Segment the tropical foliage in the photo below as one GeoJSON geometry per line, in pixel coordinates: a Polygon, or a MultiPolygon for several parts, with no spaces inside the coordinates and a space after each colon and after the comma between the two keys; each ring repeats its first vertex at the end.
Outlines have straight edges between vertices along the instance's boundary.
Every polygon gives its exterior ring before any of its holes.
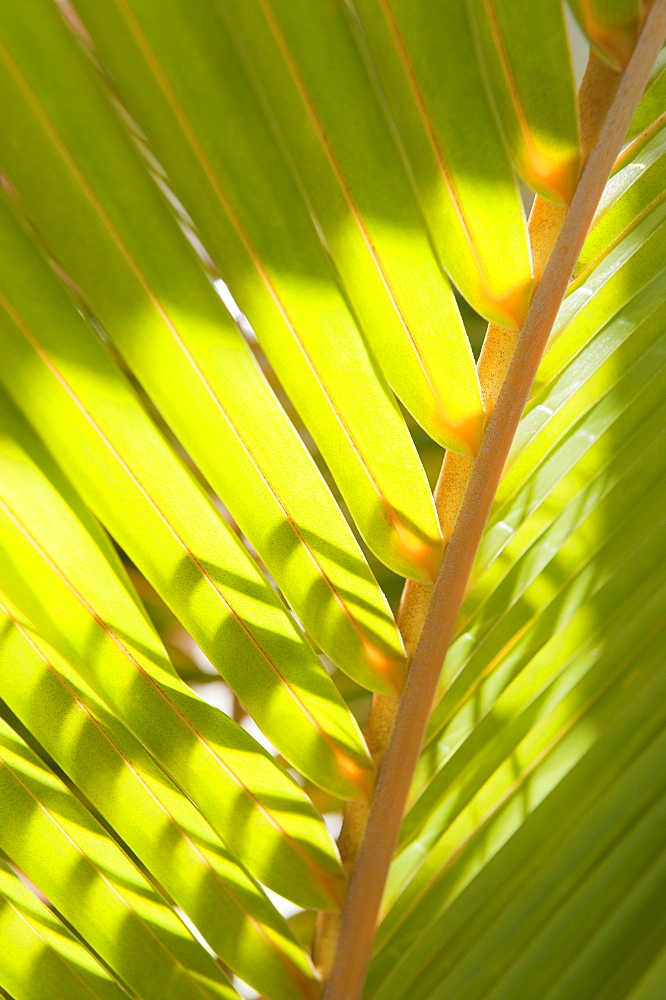
{"type": "Polygon", "coordinates": [[[664,534],[666,315],[666,3],[662,0],[446,0],[12,0],[0,5],[0,724],[0,993],[12,1000],[203,1000],[257,995],[278,1000],[389,1000],[657,1000],[666,985],[664,534]],[[367,865],[380,826],[393,853],[382,795],[402,822],[387,882],[367,865]],[[579,93],[570,46],[591,54],[579,93]],[[434,703],[419,671],[425,665],[438,686],[434,703]],[[370,896],[384,894],[377,930],[370,896]],[[415,767],[399,747],[410,731],[415,767]],[[331,833],[345,810],[339,848],[331,833]]]}

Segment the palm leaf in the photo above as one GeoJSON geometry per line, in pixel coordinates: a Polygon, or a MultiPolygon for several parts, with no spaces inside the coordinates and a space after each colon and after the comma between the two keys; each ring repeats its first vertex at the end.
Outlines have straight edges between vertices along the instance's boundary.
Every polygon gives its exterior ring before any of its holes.
{"type": "MultiPolygon", "coordinates": [[[[491,515],[441,685],[392,874],[367,997],[509,997],[528,990],[539,996],[624,995],[620,984],[610,985],[615,962],[630,980],[664,940],[661,922],[638,948],[629,926],[650,926],[663,882],[659,828],[663,806],[662,740],[664,671],[661,667],[664,523],[661,502],[666,465],[664,458],[664,228],[657,207],[645,219],[652,227],[638,239],[633,226],[565,300],[551,350],[546,353],[491,515]],[[613,963],[595,961],[596,931],[604,939],[606,907],[613,908],[604,953],[613,963]],[[643,870],[648,881],[644,896],[632,894],[643,870]],[[489,886],[500,879],[502,888],[487,906],[489,886]],[[594,772],[594,793],[580,794],[594,772]]],[[[607,204],[624,209],[626,193],[610,181],[607,204]]]]}
{"type": "Polygon", "coordinates": [[[642,232],[647,236],[647,227],[642,223],[649,217],[653,226],[661,217],[660,206],[664,199],[665,141],[664,122],[659,119],[627,148],[618,162],[616,171],[608,186],[590,233],[583,248],[576,270],[580,285],[585,274],[601,255],[609,255],[622,241],[626,247],[631,245],[627,240],[632,230],[642,225],[642,232]]]}
{"type": "Polygon", "coordinates": [[[92,459],[105,476],[95,484],[91,502],[159,591],[168,595],[174,609],[237,692],[268,736],[294,764],[337,794],[367,795],[373,771],[354,721],[322,667],[275,594],[231,530],[168,449],[91,330],[87,329],[60,291],[48,269],[6,218],[5,243],[7,259],[4,340],[8,354],[21,364],[39,365],[41,377],[36,385],[34,373],[27,388],[14,384],[16,398],[31,409],[34,395],[49,394],[42,414],[51,432],[56,411],[63,447],[72,457],[74,475],[87,481],[87,465],[92,459]],[[317,737],[322,733],[329,760],[321,772],[299,754],[307,746],[307,730],[314,730],[317,737]],[[55,304],[41,296],[36,310],[29,293],[34,280],[54,288],[55,304]],[[52,336],[56,309],[62,318],[62,334],[52,336]],[[80,428],[78,441],[72,442],[72,427],[80,428]],[[126,504],[136,513],[130,527],[126,504]],[[225,635],[224,650],[220,649],[219,636],[225,635]]]}
{"type": "Polygon", "coordinates": [[[121,1000],[123,993],[103,967],[77,940],[51,910],[40,901],[5,863],[0,860],[0,907],[3,941],[6,947],[0,973],[2,986],[18,1000],[43,1000],[55,994],[71,996],[75,1000],[89,1000],[90,996],[104,1000],[121,1000]]]}
{"type": "Polygon", "coordinates": [[[516,169],[526,184],[546,198],[564,204],[569,204],[574,194],[581,167],[575,92],[562,5],[558,0],[548,0],[539,4],[538,17],[525,17],[518,6],[506,0],[475,0],[475,26],[480,36],[481,48],[498,114],[516,169]],[[541,81],[540,88],[534,87],[537,79],[541,81]]]}
{"type": "Polygon", "coordinates": [[[599,53],[615,68],[623,68],[627,64],[639,34],[645,3],[641,0],[568,0],[580,26],[599,53]]]}
{"type": "Polygon", "coordinates": [[[286,925],[257,883],[237,864],[188,799],[184,797],[120,721],[99,700],[74,670],[31,631],[9,607],[5,607],[0,652],[0,675],[4,701],[29,732],[35,737],[112,829],[134,853],[168,899],[176,902],[223,961],[250,983],[286,999],[310,995],[316,981],[313,968],[286,925]],[[54,712],[64,721],[57,730],[50,722],[54,712]]]}
{"type": "Polygon", "coordinates": [[[29,0],[0,8],[0,94],[6,121],[0,150],[0,658],[0,992],[11,999],[249,997],[286,1000],[358,1000],[372,944],[364,1000],[580,1000],[655,1000],[664,982],[664,693],[663,647],[664,321],[664,0],[571,0],[570,8],[593,49],[578,99],[561,0],[540,0],[526,11],[508,0],[288,0],[29,0]],[[434,503],[422,464],[428,440],[448,449],[434,503]],[[477,369],[464,322],[471,308],[492,325],[477,369]],[[387,594],[389,570],[408,580],[396,623],[371,564],[387,594]],[[346,803],[338,851],[326,823],[346,803]],[[525,218],[526,187],[537,194],[529,225],[525,218]],[[398,842],[374,932],[394,836],[398,842]]]}
{"type": "Polygon", "coordinates": [[[417,181],[423,210],[433,239],[445,267],[470,303],[484,316],[514,329],[522,325],[533,289],[533,283],[522,207],[496,110],[485,87],[484,70],[475,41],[473,22],[465,0],[456,0],[445,7],[420,3],[362,0],[356,6],[367,43],[417,181]],[[455,102],[446,98],[455,92],[455,102]]]}
{"type": "Polygon", "coordinates": [[[632,120],[627,136],[627,140],[633,140],[653,125],[666,109],[666,52],[663,48],[655,63],[650,79],[632,120]]]}
{"type": "Polygon", "coordinates": [[[10,727],[0,719],[0,785],[2,789],[1,846],[6,855],[46,892],[56,907],[74,927],[82,926],[88,941],[126,986],[147,997],[219,997],[231,1000],[235,995],[221,971],[151,888],[149,883],[112,842],[91,816],[10,727]]]}
{"type": "MultiPolygon", "coordinates": [[[[0,24],[8,43],[1,54],[3,97],[29,143],[4,148],[2,165],[55,257],[77,283],[127,361],[205,472],[212,467],[210,444],[222,430],[221,411],[233,411],[241,440],[253,431],[248,453],[281,454],[285,431],[276,439],[265,439],[264,408],[246,413],[252,385],[248,352],[157,191],[86,62],[50,0],[32,0],[29,6],[7,12],[0,24]],[[194,395],[177,420],[172,413],[185,370],[194,395]],[[190,424],[192,407],[216,415],[205,434],[190,424]],[[221,365],[217,353],[223,346],[220,326],[231,342],[221,365]],[[45,168],[53,180],[46,190],[39,178],[45,168]],[[49,65],[62,67],[59,77],[43,70],[49,65]],[[85,134],[96,134],[95,145],[80,142],[85,134]],[[207,438],[209,459],[204,461],[202,442],[207,438]],[[70,228],[75,219],[82,231],[70,228]],[[159,258],[151,250],[160,245],[159,258]]],[[[363,535],[378,555],[400,572],[432,580],[439,561],[439,533],[426,479],[393,398],[380,378],[341,295],[310,218],[306,214],[295,186],[277,215],[288,214],[279,234],[295,243],[309,287],[292,318],[289,298],[282,306],[282,285],[272,272],[264,279],[265,262],[260,267],[258,290],[271,342],[264,340],[263,325],[238,290],[238,301],[250,317],[275,368],[333,470],[363,535]]],[[[225,261],[245,261],[242,273],[257,273],[254,260],[264,247],[253,248],[251,236],[233,229],[233,244],[224,246],[225,261]]],[[[157,108],[171,97],[160,76],[147,92],[143,76],[138,92],[154,94],[157,108]]],[[[249,507],[243,490],[234,503],[227,487],[219,493],[234,511],[249,507]]],[[[216,451],[214,485],[223,486],[216,451]]],[[[264,473],[263,494],[275,474],[271,467],[264,473]]],[[[274,247],[280,243],[262,228],[264,238],[274,247]]],[[[230,56],[224,49],[215,56],[221,64],[230,56]]],[[[256,187],[251,187],[251,205],[257,205],[256,187]]],[[[227,429],[222,440],[226,448],[232,434],[227,429]]],[[[211,36],[224,44],[223,34],[211,36]]]]}
{"type": "Polygon", "coordinates": [[[295,783],[241,727],[199,699],[176,674],[138,606],[107,539],[68,485],[60,483],[70,504],[42,472],[52,464],[8,402],[4,402],[2,450],[3,469],[1,585],[11,600],[66,659],[70,659],[96,692],[161,762],[182,788],[188,791],[216,830],[256,875],[281,892],[308,903],[337,905],[341,890],[341,875],[333,847],[321,821],[295,783]],[[273,865],[266,852],[267,839],[288,862],[273,865]]]}

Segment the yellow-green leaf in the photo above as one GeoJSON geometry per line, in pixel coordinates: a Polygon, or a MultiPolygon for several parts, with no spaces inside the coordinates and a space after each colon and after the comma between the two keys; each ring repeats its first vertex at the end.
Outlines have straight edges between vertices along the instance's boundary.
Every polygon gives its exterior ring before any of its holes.
{"type": "Polygon", "coordinates": [[[510,0],[471,0],[475,26],[488,76],[489,89],[497,110],[515,167],[524,181],[545,198],[566,205],[570,203],[576,188],[580,167],[576,94],[561,0],[540,0],[526,8],[510,0]]]}
{"type": "Polygon", "coordinates": [[[614,69],[621,70],[625,68],[633,51],[641,25],[646,4],[643,0],[567,0],[582,30],[598,52],[614,69]]]}
{"type": "Polygon", "coordinates": [[[4,702],[151,873],[152,877],[187,915],[219,957],[245,981],[279,1000],[298,1000],[315,997],[319,989],[313,967],[282,918],[259,887],[231,857],[190,801],[178,790],[126,728],[104,706],[70,666],[39,638],[0,594],[0,688],[4,702]],[[52,725],[54,716],[62,720],[59,726],[52,725]]]}
{"type": "MultiPolygon", "coordinates": [[[[13,77],[1,77],[12,88],[7,105],[17,110],[20,127],[35,124],[32,152],[20,146],[12,174],[23,168],[21,191],[39,213],[39,222],[53,238],[55,252],[74,271],[126,357],[137,372],[264,561],[310,634],[331,659],[368,687],[389,693],[400,689],[404,673],[404,651],[394,621],[353,536],[309,454],[269,388],[249,350],[208,282],[112,115],[84,70],[74,88],[79,96],[89,88],[95,100],[77,135],[94,134],[105,122],[112,133],[95,144],[95,172],[109,168],[101,195],[113,198],[105,207],[93,194],[60,145],[54,151],[48,122],[34,120],[35,111],[13,77]],[[124,201],[111,219],[119,187],[124,201]],[[154,245],[162,248],[161,263],[155,261],[154,245]],[[124,179],[119,185],[113,178],[119,169],[124,179]],[[45,186],[41,172],[45,168],[49,179],[45,186]],[[106,284],[113,274],[113,290],[106,284]],[[37,171],[30,181],[24,174],[37,171]]],[[[60,323],[46,327],[56,341],[68,331],[68,339],[84,336],[81,322],[64,319],[73,309],[44,303],[44,316],[57,307],[60,323]]],[[[45,288],[55,288],[43,269],[25,249],[21,287],[31,288],[30,270],[37,268],[45,288]]],[[[65,46],[62,62],[79,55],[65,46]]],[[[0,143],[0,159],[6,163],[10,151],[0,143]]],[[[7,253],[18,252],[15,238],[7,253]]],[[[10,225],[4,240],[12,242],[10,225]]]]}
{"type": "Polygon", "coordinates": [[[666,47],[661,52],[654,66],[650,79],[632,120],[627,136],[627,140],[632,140],[655,122],[666,112],[666,47]]]}
{"type": "Polygon", "coordinates": [[[81,933],[120,980],[145,1000],[213,1000],[233,1000],[238,996],[218,966],[95,819],[42,762],[13,730],[0,718],[0,848],[49,899],[68,922],[81,933]]]}
{"type": "Polygon", "coordinates": [[[653,221],[664,217],[664,205],[666,177],[666,121],[657,129],[645,133],[624,151],[618,162],[616,171],[608,184],[593,223],[582,250],[575,272],[577,280],[574,287],[581,283],[590,270],[627,238],[649,215],[653,221]]]}
{"type": "Polygon", "coordinates": [[[54,996],[74,1000],[122,1000],[126,995],[114,982],[107,971],[58,919],[53,912],[28,889],[11,869],[0,860],[0,936],[3,946],[0,962],[0,986],[15,1000],[53,1000],[54,996]]]}
{"type": "Polygon", "coordinates": [[[449,0],[445,5],[422,0],[358,0],[355,4],[375,69],[378,74],[415,177],[424,213],[436,248],[453,281],[476,310],[489,319],[511,328],[521,327],[534,288],[522,205],[494,107],[486,91],[484,73],[474,35],[474,21],[467,0],[449,0]]]}
{"type": "Polygon", "coordinates": [[[366,797],[372,784],[372,766],[356,723],[321,664],[274,591],[233,532],[159,434],[99,339],[74,309],[47,266],[0,205],[0,238],[4,263],[0,287],[0,342],[11,364],[0,376],[17,402],[58,451],[62,464],[94,511],[162,595],[215,664],[268,737],[288,759],[314,781],[340,795],[366,797]],[[29,291],[36,280],[44,292],[37,300],[29,291]]]}
{"type": "MultiPolygon", "coordinates": [[[[226,16],[216,24],[236,43],[248,81],[255,85],[280,132],[293,167],[314,212],[352,305],[378,360],[397,395],[426,430],[439,443],[470,456],[477,452],[484,423],[480,393],[467,336],[451,290],[430,244],[411,180],[386,113],[366,68],[340,4],[314,5],[306,0],[227,0],[218,7],[226,16]],[[340,107],[353,108],[353,114],[340,114],[340,107]]],[[[238,68],[219,59],[215,102],[240,84],[238,68]]],[[[219,144],[224,157],[223,137],[212,129],[206,142],[219,144]]],[[[110,33],[100,25],[96,34],[102,46],[110,33]]],[[[180,196],[185,197],[184,178],[180,196]]]]}
{"type": "MultiPolygon", "coordinates": [[[[113,109],[92,66],[88,64],[51,0],[31,0],[30,6],[0,9],[0,97],[12,117],[11,130],[24,136],[21,144],[0,142],[0,165],[20,195],[23,206],[56,258],[82,290],[98,320],[240,524],[264,540],[267,528],[256,527],[257,507],[249,503],[236,475],[228,482],[219,449],[222,442],[228,461],[251,477],[254,491],[273,507],[273,523],[281,524],[291,502],[303,517],[307,495],[297,474],[307,461],[265,385],[205,273],[113,109]],[[285,438],[297,456],[290,468],[279,467],[285,438]],[[276,511],[274,479],[288,495],[276,511]]],[[[440,561],[441,541],[426,477],[399,409],[358,330],[295,181],[283,201],[276,201],[269,156],[282,156],[274,141],[264,149],[262,167],[253,153],[241,166],[246,212],[253,219],[252,233],[234,195],[213,223],[227,234],[222,264],[238,269],[227,277],[237,300],[252,322],[275,369],[316,440],[365,539],[378,556],[399,572],[431,580],[440,561]]],[[[179,154],[206,176],[208,167],[174,129],[173,118],[184,115],[154,52],[141,32],[125,62],[137,79],[130,96],[150,100],[153,124],[143,122],[140,107],[129,101],[130,110],[144,127],[166,129],[179,154]],[[168,117],[156,112],[166,104],[168,117]]],[[[188,25],[166,38],[179,43],[175,56],[184,84],[196,91],[198,113],[213,117],[217,130],[223,109],[197,97],[207,91],[211,60],[188,48],[188,25]]],[[[204,36],[214,48],[213,61],[230,58],[222,33],[204,36]]],[[[172,4],[150,9],[157,29],[164,29],[172,4]]],[[[234,113],[248,129],[254,111],[243,103],[234,113]]],[[[316,549],[311,511],[305,533],[316,549]]],[[[235,144],[229,115],[225,147],[235,144]]],[[[353,548],[346,539],[342,559],[353,548]]],[[[338,546],[334,534],[330,560],[338,546]]]]}
{"type": "MultiPolygon", "coordinates": [[[[132,594],[112,549],[87,511],[9,405],[0,398],[2,412],[0,518],[0,586],[41,635],[65,657],[153,755],[168,774],[189,795],[225,843],[256,877],[283,895],[307,906],[339,906],[344,884],[336,852],[323,823],[297,784],[245,730],[212,706],[200,700],[176,674],[132,594]],[[63,492],[59,492],[41,470],[48,470],[63,492]]],[[[182,576],[173,585],[187,585],[182,576]]]]}

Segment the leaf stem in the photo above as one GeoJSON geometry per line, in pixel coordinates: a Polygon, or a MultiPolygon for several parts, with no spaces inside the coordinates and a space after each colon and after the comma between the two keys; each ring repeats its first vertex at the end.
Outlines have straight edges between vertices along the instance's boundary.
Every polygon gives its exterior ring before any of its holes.
{"type": "Polygon", "coordinates": [[[632,57],[619,82],[615,96],[543,272],[480,448],[432,595],[381,767],[363,838],[350,879],[333,966],[324,990],[323,1000],[358,1000],[363,988],[384,887],[442,667],[451,640],[477,550],[522,412],[566,289],[597,206],[666,33],[666,0],[657,0],[651,8],[632,57]]]}
{"type": "MultiPolygon", "coordinates": [[[[578,97],[583,166],[596,141],[618,86],[619,73],[611,69],[592,50],[578,97]]],[[[512,359],[519,333],[491,323],[488,327],[477,369],[486,414],[491,413],[512,359]]],[[[465,493],[473,466],[473,460],[448,450],[445,455],[434,495],[441,530],[446,545],[450,539],[465,493]]],[[[528,230],[536,277],[540,278],[566,215],[566,208],[536,196],[530,216],[528,230]]],[[[409,657],[413,654],[419,640],[432,594],[433,585],[407,579],[396,619],[409,657]]],[[[397,699],[377,694],[373,697],[365,738],[377,768],[388,744],[398,705],[397,699]]],[[[338,844],[345,873],[351,872],[363,838],[370,807],[363,803],[347,802],[344,807],[343,822],[338,844]]],[[[327,976],[333,964],[339,931],[341,914],[327,911],[319,914],[314,939],[313,958],[321,974],[327,976]]]]}

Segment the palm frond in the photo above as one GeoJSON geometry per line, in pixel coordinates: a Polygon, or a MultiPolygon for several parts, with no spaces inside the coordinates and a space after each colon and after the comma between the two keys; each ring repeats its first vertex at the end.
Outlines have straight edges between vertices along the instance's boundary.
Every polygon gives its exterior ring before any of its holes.
{"type": "Polygon", "coordinates": [[[578,98],[570,54],[575,25],[560,0],[523,5],[500,0],[27,0],[0,6],[0,353],[0,931],[0,993],[12,1000],[236,998],[255,991],[272,1000],[357,1000],[374,937],[364,1000],[656,1000],[664,984],[664,699],[663,638],[665,289],[664,0],[571,0],[568,6],[593,51],[578,98]],[[389,798],[396,845],[377,929],[374,925],[391,852],[372,826],[389,798]],[[437,508],[422,464],[423,443],[447,450],[437,508]],[[354,924],[359,874],[373,850],[379,865],[361,925],[354,924]],[[472,311],[492,325],[477,368],[465,323],[472,311]],[[409,580],[396,624],[382,585],[391,573],[409,580]],[[417,701],[412,749],[394,766],[399,728],[417,701]],[[512,357],[517,403],[498,393],[512,357]],[[327,813],[347,811],[337,847],[327,813]],[[453,638],[435,691],[449,620],[453,638]],[[428,656],[433,679],[414,690],[428,656]]]}
{"type": "MultiPolygon", "coordinates": [[[[274,469],[287,434],[251,364],[246,347],[127,135],[83,54],[49,0],[32,0],[31,5],[7,12],[1,27],[8,42],[1,52],[3,97],[26,141],[19,148],[5,147],[1,164],[54,257],[74,280],[127,362],[241,524],[244,510],[257,509],[242,489],[231,491],[211,443],[219,440],[237,467],[250,469],[265,499],[267,483],[287,477],[274,469]],[[258,484],[258,455],[272,461],[258,484]],[[48,189],[39,181],[45,169],[51,178],[48,189]],[[234,428],[224,428],[226,414],[233,415],[234,428]],[[192,407],[201,417],[193,428],[192,407]],[[267,433],[276,421],[281,434],[267,433]],[[252,406],[256,394],[266,405],[252,406]],[[189,390],[183,406],[183,380],[189,390]],[[80,141],[94,134],[94,143],[80,141]]],[[[374,551],[398,572],[432,580],[440,555],[439,530],[426,478],[394,399],[361,338],[301,196],[289,173],[272,168],[269,149],[281,156],[266,124],[253,140],[265,144],[259,178],[249,172],[254,159],[245,144],[242,168],[247,213],[254,213],[253,230],[234,200],[229,221],[214,220],[221,237],[229,229],[229,242],[211,251],[224,261],[224,275],[241,308],[250,319],[273,366],[331,468],[363,536],[374,551]],[[292,186],[271,196],[269,183],[282,177],[292,186]],[[271,250],[281,246],[286,260],[270,264],[271,250]],[[257,305],[246,302],[246,286],[258,300],[257,305]]],[[[162,68],[146,81],[144,56],[124,63],[143,73],[135,89],[155,105],[155,123],[175,136],[171,116],[164,122],[157,110],[175,100],[162,68]]],[[[202,33],[222,48],[208,61],[178,51],[171,58],[201,69],[225,65],[231,56],[223,32],[202,33]]],[[[220,115],[228,121],[223,140],[228,155],[235,147],[230,109],[198,101],[212,115],[218,135],[220,115]]],[[[240,103],[235,114],[250,129],[252,109],[240,103]]],[[[149,4],[159,27],[168,19],[165,11],[149,4]]],[[[170,37],[183,45],[189,34],[174,26],[170,37]]],[[[129,110],[145,126],[134,100],[129,110]]],[[[147,58],[152,68],[158,59],[149,46],[147,58]]],[[[283,521],[287,498],[280,509],[273,512],[283,521]]],[[[180,141],[176,148],[187,154],[190,149],[180,141]]],[[[160,145],[157,154],[171,166],[160,145]]],[[[208,89],[199,82],[194,94],[208,89]]]]}
{"type": "Polygon", "coordinates": [[[310,905],[338,905],[342,889],[342,876],[332,843],[321,820],[295,782],[243,728],[202,700],[177,676],[139,606],[113,550],[93,518],[60,475],[12,406],[0,398],[2,413],[3,496],[0,511],[3,544],[0,559],[0,584],[12,602],[53,646],[82,673],[84,679],[137,736],[195,802],[224,840],[254,874],[281,893],[310,905]],[[46,477],[45,470],[51,471],[62,492],[46,477]]]}
{"type": "Polygon", "coordinates": [[[283,919],[254,879],[238,864],[202,816],[159,767],[116,715],[112,714],[67,662],[30,630],[8,603],[3,609],[2,643],[0,647],[0,681],[5,703],[72,782],[75,792],[81,793],[141,863],[163,894],[181,908],[222,961],[248,982],[281,998],[309,996],[317,983],[313,967],[283,919]],[[58,728],[51,724],[54,715],[64,720],[58,728]]]}
{"type": "MultiPolygon", "coordinates": [[[[658,761],[663,753],[663,630],[664,462],[664,227],[658,207],[646,217],[642,239],[632,229],[580,281],[574,281],[541,368],[488,524],[442,680],[391,877],[367,997],[509,997],[526,990],[543,997],[624,996],[615,969],[630,977],[657,954],[665,928],[659,923],[652,933],[663,872],[659,866],[663,777],[658,761]],[[605,964],[594,959],[597,935],[605,944],[605,964]],[[644,895],[635,886],[643,869],[647,882],[644,895]],[[640,950],[630,930],[645,938],[640,950]]],[[[606,201],[625,208],[626,194],[610,181],[606,201]]]]}
{"type": "Polygon", "coordinates": [[[0,859],[0,906],[2,937],[5,946],[0,971],[0,985],[17,1000],[30,1000],[50,993],[70,997],[74,1000],[121,1000],[125,994],[102,965],[80,943],[56,915],[29,890],[12,870],[0,859]]]}
{"type": "Polygon", "coordinates": [[[0,845],[22,870],[31,870],[59,912],[74,928],[81,927],[90,945],[130,990],[148,998],[168,997],[233,999],[238,996],[212,958],[203,950],[121,850],[115,846],[92,816],[5,722],[0,719],[0,785],[2,805],[0,813],[0,845]]]}

